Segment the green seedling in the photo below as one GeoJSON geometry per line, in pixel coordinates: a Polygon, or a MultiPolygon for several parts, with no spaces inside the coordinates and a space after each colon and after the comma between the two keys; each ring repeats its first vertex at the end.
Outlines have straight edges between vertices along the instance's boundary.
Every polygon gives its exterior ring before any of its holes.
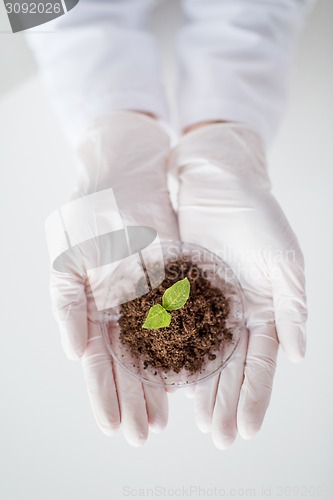
{"type": "Polygon", "coordinates": [[[169,326],[171,321],[172,316],[169,311],[177,310],[184,306],[189,297],[190,291],[190,283],[187,277],[177,282],[165,291],[162,297],[162,305],[158,304],[151,307],[144,323],[142,327],[148,329],[157,329],[169,326]]]}

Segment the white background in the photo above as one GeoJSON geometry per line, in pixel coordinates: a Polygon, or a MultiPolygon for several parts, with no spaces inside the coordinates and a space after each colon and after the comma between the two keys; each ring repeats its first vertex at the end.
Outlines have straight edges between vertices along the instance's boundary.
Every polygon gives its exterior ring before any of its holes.
{"type": "MultiPolygon", "coordinates": [[[[333,1],[320,0],[311,17],[299,45],[292,80],[289,109],[270,155],[270,171],[274,191],[298,236],[305,255],[309,310],[307,359],[302,365],[292,365],[280,354],[273,395],[264,425],[259,435],[250,441],[239,440],[227,451],[215,450],[209,435],[200,433],[195,424],[192,403],[180,391],[170,395],[170,420],[167,430],[161,435],[151,434],[144,448],[131,448],[120,433],[111,439],[101,434],[94,421],[89,404],[79,362],[68,361],[62,352],[48,294],[48,257],[44,235],[44,220],[51,211],[67,201],[74,183],[74,163],[60,127],[49,107],[23,36],[0,33],[0,74],[1,250],[0,423],[0,500],[111,500],[129,497],[174,498],[191,493],[193,499],[208,498],[333,498],[332,462],[333,458],[333,390],[332,264],[333,258],[332,231],[333,112],[332,107],[333,67],[331,55],[333,44],[333,1]],[[138,490],[159,487],[155,493],[138,490]],[[195,493],[189,486],[203,489],[195,493]],[[157,496],[165,488],[165,494],[157,496]]],[[[154,24],[161,37],[163,50],[169,21],[178,16],[178,1],[158,5],[154,15],[154,24]]],[[[172,52],[167,54],[166,71],[172,84],[173,74],[169,67],[172,52]]]]}

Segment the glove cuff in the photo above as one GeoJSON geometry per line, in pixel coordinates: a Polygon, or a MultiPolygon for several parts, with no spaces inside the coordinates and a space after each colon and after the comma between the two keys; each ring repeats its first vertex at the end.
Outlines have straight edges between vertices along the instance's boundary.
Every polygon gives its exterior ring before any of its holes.
{"type": "Polygon", "coordinates": [[[200,162],[217,166],[228,171],[241,178],[248,178],[255,182],[258,187],[269,189],[271,187],[267,172],[266,159],[264,147],[260,138],[257,133],[243,124],[230,122],[222,122],[220,123],[209,124],[188,133],[182,137],[176,147],[172,150],[169,161],[169,169],[170,173],[173,177],[177,177],[179,169],[187,165],[200,162]]]}
{"type": "Polygon", "coordinates": [[[89,140],[90,136],[98,133],[102,133],[105,130],[117,128],[118,132],[130,133],[134,130],[141,132],[146,131],[148,133],[154,130],[159,131],[169,138],[168,146],[171,142],[175,142],[176,135],[175,133],[168,123],[159,117],[154,117],[150,114],[143,112],[127,110],[118,110],[99,117],[89,123],[90,124],[81,135],[77,142],[76,149],[79,151],[86,141],[89,140]]]}
{"type": "Polygon", "coordinates": [[[76,150],[76,155],[78,159],[78,178],[77,187],[74,198],[88,195],[101,190],[112,188],[116,190],[123,189],[124,185],[131,182],[131,177],[146,176],[151,170],[156,170],[156,166],[165,164],[170,146],[170,131],[164,122],[141,113],[129,111],[118,111],[93,121],[91,125],[81,137],[76,150]]]}

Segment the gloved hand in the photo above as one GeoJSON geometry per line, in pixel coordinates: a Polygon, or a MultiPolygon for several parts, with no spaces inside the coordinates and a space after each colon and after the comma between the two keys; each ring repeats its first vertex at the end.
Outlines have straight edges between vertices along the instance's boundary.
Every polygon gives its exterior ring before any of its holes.
{"type": "MultiPolygon", "coordinates": [[[[95,225],[113,222],[119,230],[119,218],[123,225],[141,225],[153,227],[157,230],[160,239],[179,239],[175,215],[170,204],[166,180],[166,161],[169,150],[169,135],[157,120],[134,112],[120,111],[96,122],[82,139],[78,147],[79,167],[78,184],[74,200],[84,200],[86,215],[82,221],[82,213],[75,215],[75,211],[62,210],[62,216],[67,214],[65,225],[69,224],[73,233],[84,231],[93,234],[95,225]],[[121,217],[112,211],[113,204],[110,198],[110,210],[107,203],[100,221],[95,219],[94,196],[87,196],[112,187],[121,217]]],[[[69,359],[81,358],[91,404],[98,425],[105,434],[111,435],[121,426],[128,442],[136,447],[147,440],[148,428],[157,432],[163,429],[167,423],[168,409],[167,395],[164,388],[143,384],[112,360],[105,348],[98,318],[98,313],[84,264],[78,259],[70,263],[71,270],[65,272],[53,269],[51,273],[51,294],[54,312],[60,328],[62,344],[69,359]]],[[[59,244],[52,230],[51,220],[48,227],[50,252],[56,256],[59,244]]]]}
{"type": "Polygon", "coordinates": [[[244,438],[250,438],[260,429],[270,399],[279,343],[291,361],[298,362],[305,356],[305,322],[307,317],[305,300],[303,257],[296,238],[280,207],[270,191],[270,182],[267,175],[265,156],[259,139],[256,134],[241,124],[219,123],[204,126],[185,135],[171,154],[169,166],[174,175],[178,175],[179,187],[179,211],[178,216],[181,239],[190,242],[200,244],[224,258],[236,272],[244,291],[248,334],[244,339],[235,357],[220,374],[196,386],[194,392],[194,400],[197,423],[202,432],[211,432],[214,443],[219,448],[226,448],[233,442],[238,432],[244,438]]]}

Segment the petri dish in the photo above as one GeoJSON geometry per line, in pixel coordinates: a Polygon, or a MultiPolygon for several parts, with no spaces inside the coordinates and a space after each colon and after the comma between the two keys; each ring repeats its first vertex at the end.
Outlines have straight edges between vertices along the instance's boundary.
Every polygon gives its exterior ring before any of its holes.
{"type": "MultiPolygon", "coordinates": [[[[115,362],[120,364],[124,370],[141,381],[149,384],[169,386],[180,388],[208,379],[223,370],[234,355],[246,330],[243,292],[238,279],[231,267],[220,257],[203,247],[195,244],[178,241],[165,241],[150,246],[144,250],[121,261],[114,268],[110,288],[106,292],[105,303],[109,306],[100,312],[100,323],[106,349],[115,362]],[[228,304],[228,313],[224,321],[224,327],[232,334],[230,339],[221,342],[218,348],[205,355],[201,367],[194,372],[184,367],[176,373],[175,369],[154,366],[146,362],[146,353],[134,353],[129,344],[123,341],[122,331],[119,322],[122,315],[122,304],[149,293],[162,282],[174,263],[179,261],[193,263],[201,272],[205,279],[215,288],[221,290],[228,304]]],[[[188,276],[190,282],[196,279],[195,276],[188,276]]],[[[148,330],[153,335],[160,330],[148,330]]],[[[185,277],[183,272],[177,278],[181,279],[185,277]]],[[[175,345],[171,349],[179,350],[179,346],[175,345]]]]}

